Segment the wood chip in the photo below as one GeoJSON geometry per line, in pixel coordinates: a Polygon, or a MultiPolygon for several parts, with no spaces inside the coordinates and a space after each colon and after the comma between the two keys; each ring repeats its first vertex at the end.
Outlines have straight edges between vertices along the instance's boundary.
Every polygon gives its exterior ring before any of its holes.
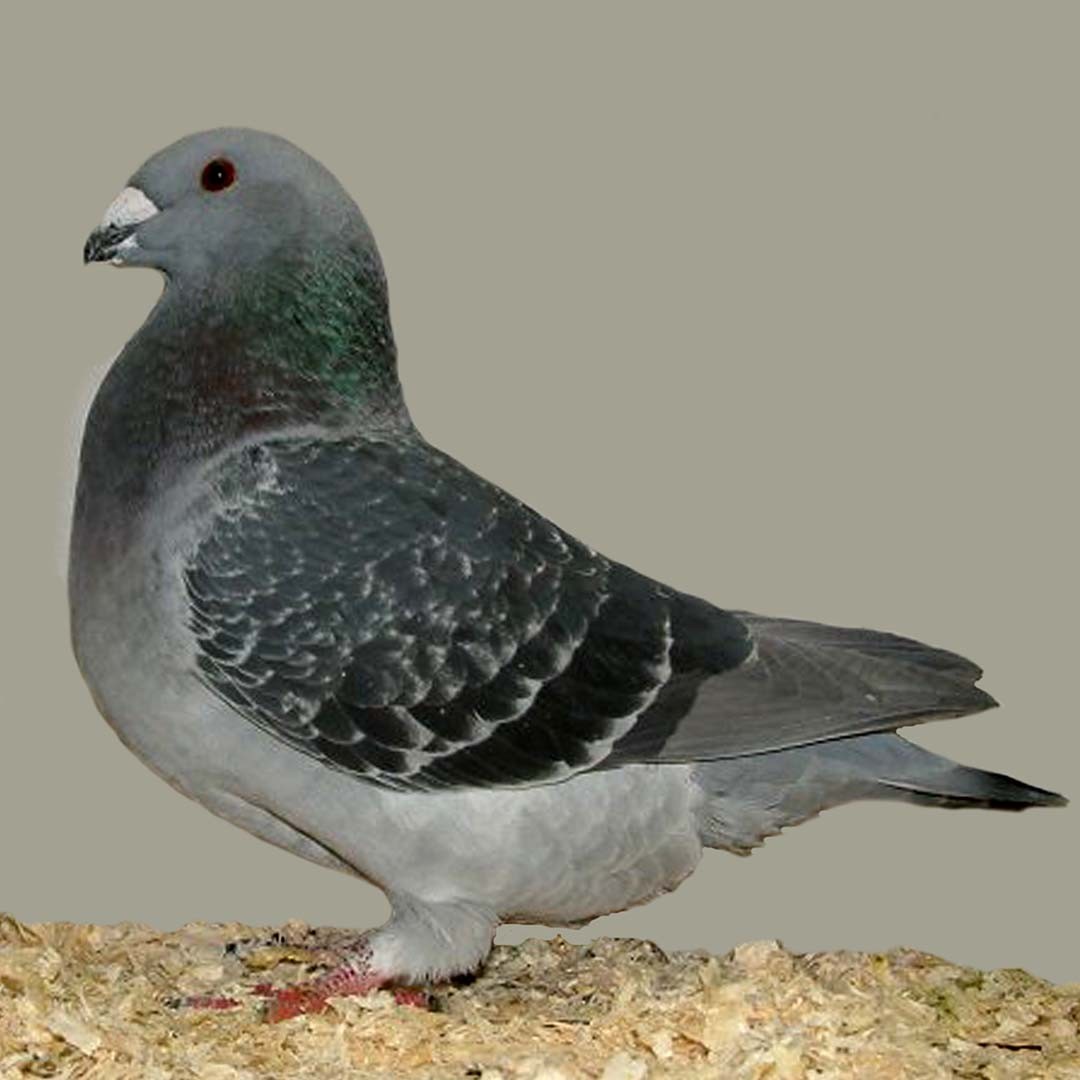
{"type": "MultiPolygon", "coordinates": [[[[225,954],[227,941],[269,939],[272,929],[195,923],[167,935],[144,926],[26,925],[0,914],[0,1080],[29,1076],[76,1076],[83,1080],[233,1080],[274,1075],[306,1080],[356,1075],[375,1080],[460,1077],[484,1080],[656,1080],[663,1077],[792,1080],[808,1076],[875,1078],[988,1077],[992,1078],[1080,1078],[1080,985],[1055,986],[1016,969],[982,972],[905,948],[882,954],[792,954],[775,942],[750,942],[719,958],[700,952],[666,955],[648,942],[602,938],[582,947],[557,939],[496,948],[482,973],[472,982],[434,988],[432,1012],[396,1005],[386,992],[363,999],[336,999],[328,1012],[269,1026],[261,1021],[255,985],[270,980],[279,985],[308,978],[313,958],[302,949],[275,946],[225,954]],[[169,1000],[191,991],[237,999],[242,1007],[225,1012],[169,1007],[169,1000]]],[[[281,932],[298,939],[305,928],[292,924],[281,932]]]]}

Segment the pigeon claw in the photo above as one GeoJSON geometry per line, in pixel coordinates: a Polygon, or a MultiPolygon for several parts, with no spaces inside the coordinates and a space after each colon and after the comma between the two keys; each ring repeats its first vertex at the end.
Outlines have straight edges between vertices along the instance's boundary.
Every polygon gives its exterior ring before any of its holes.
{"type": "Polygon", "coordinates": [[[241,1002],[233,998],[223,995],[203,994],[205,995],[191,995],[169,999],[166,1003],[167,1007],[175,1009],[189,1009],[219,1011],[229,1010],[240,1007],[241,1002]]]}
{"type": "Polygon", "coordinates": [[[392,990],[395,1003],[399,1005],[418,1008],[426,1011],[432,1009],[432,1000],[429,994],[421,988],[403,987],[392,990]]]}

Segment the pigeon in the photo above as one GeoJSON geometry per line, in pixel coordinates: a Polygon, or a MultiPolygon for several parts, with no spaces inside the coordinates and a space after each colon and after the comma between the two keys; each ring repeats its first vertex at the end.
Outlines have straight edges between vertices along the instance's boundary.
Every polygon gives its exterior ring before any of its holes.
{"type": "Polygon", "coordinates": [[[976,683],[982,671],[963,657],[898,635],[722,609],[607,558],[425,440],[411,420],[399,381],[385,275],[373,236],[353,199],[327,169],[283,137],[229,127],[182,137],[139,167],[85,244],[84,261],[156,268],[166,279],[160,299],[102,380],[85,422],[70,548],[69,593],[74,653],[97,707],[122,741],[164,780],[220,817],[304,858],[375,883],[391,901],[388,923],[340,942],[334,965],[321,976],[272,992],[271,1019],[324,1009],[329,995],[428,985],[479,968],[501,923],[579,925],[674,890],[711,847],[745,854],[768,837],[842,802],[887,798],[934,806],[1012,809],[1065,804],[1061,795],[934,755],[897,734],[901,726],[978,712],[996,704],[976,683]]]}

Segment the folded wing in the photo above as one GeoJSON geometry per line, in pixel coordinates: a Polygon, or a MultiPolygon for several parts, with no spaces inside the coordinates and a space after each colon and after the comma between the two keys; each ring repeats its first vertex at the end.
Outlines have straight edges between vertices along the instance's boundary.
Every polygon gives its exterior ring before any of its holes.
{"type": "Polygon", "coordinates": [[[267,733],[365,781],[406,790],[547,783],[587,770],[650,761],[698,761],[760,753],[988,707],[993,700],[974,686],[979,669],[957,656],[891,635],[723,611],[605,559],[502,491],[421,441],[279,440],[247,448],[222,465],[215,481],[222,500],[184,572],[200,677],[213,692],[267,733]]]}

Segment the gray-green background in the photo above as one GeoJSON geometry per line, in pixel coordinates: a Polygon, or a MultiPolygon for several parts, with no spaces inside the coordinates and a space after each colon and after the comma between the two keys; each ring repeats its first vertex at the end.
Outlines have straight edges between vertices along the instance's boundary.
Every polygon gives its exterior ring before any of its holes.
{"type": "Polygon", "coordinates": [[[191,919],[372,925],[386,914],[378,891],[261,844],[174,793],[124,750],[95,712],[70,655],[63,574],[78,425],[95,382],[159,294],[157,275],[80,266],[82,240],[144,157],[184,133],[222,123],[255,125],[289,136],[332,168],[366,211],[387,263],[404,380],[416,421],[430,438],[609,555],[724,605],[911,634],[977,658],[1002,709],[913,731],[930,748],[1073,795],[1073,808],[1011,815],[858,803],[774,838],[749,860],[714,852],[675,894],[572,935],[643,935],[670,949],[777,936],[796,950],[917,946],[981,966],[1020,965],[1057,980],[1080,980],[1076,908],[1080,730],[1072,681],[1078,658],[1076,491],[1079,11],[1072,3],[722,4],[179,4],[11,5],[4,9],[0,72],[4,115],[2,275],[3,708],[0,742],[0,906],[25,920],[146,921],[167,928],[191,919]]]}

